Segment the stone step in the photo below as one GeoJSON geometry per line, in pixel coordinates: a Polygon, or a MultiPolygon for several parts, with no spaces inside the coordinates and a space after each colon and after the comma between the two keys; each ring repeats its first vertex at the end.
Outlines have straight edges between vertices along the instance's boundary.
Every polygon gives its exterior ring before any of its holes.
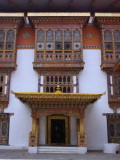
{"type": "Polygon", "coordinates": [[[78,148],[76,147],[50,147],[44,146],[46,147],[40,146],[42,147],[38,147],[38,153],[67,153],[71,154],[76,153],[78,152],[78,148]]]}

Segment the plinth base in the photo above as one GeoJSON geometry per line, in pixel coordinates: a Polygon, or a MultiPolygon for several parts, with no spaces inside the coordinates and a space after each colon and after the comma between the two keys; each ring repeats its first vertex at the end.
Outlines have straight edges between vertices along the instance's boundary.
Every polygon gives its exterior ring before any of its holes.
{"type": "Polygon", "coordinates": [[[78,147],[78,154],[83,154],[87,153],[87,147],[78,147]]]}
{"type": "Polygon", "coordinates": [[[120,145],[116,143],[106,143],[105,145],[104,143],[104,148],[103,152],[106,153],[110,153],[115,154],[120,151],[120,145]]]}
{"type": "Polygon", "coordinates": [[[37,148],[39,147],[28,147],[28,152],[31,153],[37,153],[37,148]]]}

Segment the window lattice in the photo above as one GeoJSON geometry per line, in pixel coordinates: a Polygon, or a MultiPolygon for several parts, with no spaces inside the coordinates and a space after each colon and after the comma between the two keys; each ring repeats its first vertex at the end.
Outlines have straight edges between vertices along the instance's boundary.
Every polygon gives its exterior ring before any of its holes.
{"type": "Polygon", "coordinates": [[[47,75],[46,77],[45,75],[45,80],[44,91],[47,92],[55,92],[58,84],[60,84],[60,90],[64,93],[69,93],[73,92],[73,87],[72,76],[68,75],[69,76],[61,75],[57,76],[56,74],[56,76],[52,75],[51,76],[47,75]]]}
{"type": "Polygon", "coordinates": [[[115,42],[120,42],[120,31],[116,31],[115,30],[114,35],[115,42]]]}
{"type": "Polygon", "coordinates": [[[104,33],[104,44],[103,44],[104,46],[103,51],[104,49],[104,54],[102,55],[104,55],[103,59],[106,61],[110,61],[110,62],[114,61],[114,62],[118,60],[120,57],[120,30],[110,30],[112,31],[108,30],[105,30],[104,33]]]}
{"type": "Polygon", "coordinates": [[[15,46],[14,48],[15,44],[15,31],[13,30],[7,30],[3,31],[5,30],[0,30],[0,60],[4,59],[5,60],[12,60],[10,59],[14,58],[13,52],[14,54],[15,52],[15,46]]]}
{"type": "Polygon", "coordinates": [[[9,116],[6,115],[6,117],[5,116],[5,112],[4,114],[1,114],[0,121],[0,145],[8,145],[9,135],[9,116]],[[5,117],[6,118],[3,118],[1,117],[5,117]]]}
{"type": "Polygon", "coordinates": [[[111,98],[112,95],[112,99],[114,96],[114,98],[120,96],[120,74],[111,74],[113,75],[109,75],[109,79],[110,79],[108,84],[110,89],[109,92],[111,98]]]}
{"type": "Polygon", "coordinates": [[[59,29],[51,30],[41,29],[37,30],[36,50],[36,57],[35,55],[36,60],[42,60],[49,61],[53,60],[60,61],[78,60],[82,60],[82,56],[81,49],[82,51],[81,42],[81,34],[79,29],[73,29],[69,30],[64,28],[65,29],[59,29]]]}
{"type": "Polygon", "coordinates": [[[108,30],[107,29],[104,33],[104,41],[107,42],[112,42],[112,32],[108,30]]]}
{"type": "Polygon", "coordinates": [[[4,95],[5,85],[5,76],[4,75],[0,75],[0,95],[4,95]]]}
{"type": "Polygon", "coordinates": [[[108,142],[111,143],[120,143],[120,117],[115,119],[109,118],[107,119],[108,123],[108,142]]]}
{"type": "Polygon", "coordinates": [[[5,34],[6,33],[2,30],[0,30],[0,42],[4,42],[5,34]]]}

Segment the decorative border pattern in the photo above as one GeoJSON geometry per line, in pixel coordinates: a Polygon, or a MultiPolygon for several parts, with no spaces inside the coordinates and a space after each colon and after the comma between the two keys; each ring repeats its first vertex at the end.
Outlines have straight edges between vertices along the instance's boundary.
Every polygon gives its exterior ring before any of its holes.
{"type": "Polygon", "coordinates": [[[34,46],[17,46],[17,49],[34,49],[36,47],[34,46]]]}
{"type": "Polygon", "coordinates": [[[101,49],[101,46],[83,46],[83,49],[101,49]]]}

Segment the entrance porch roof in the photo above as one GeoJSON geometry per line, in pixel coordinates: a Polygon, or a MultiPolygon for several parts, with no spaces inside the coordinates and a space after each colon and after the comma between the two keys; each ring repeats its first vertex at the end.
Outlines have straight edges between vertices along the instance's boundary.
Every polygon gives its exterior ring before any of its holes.
{"type": "Polygon", "coordinates": [[[72,107],[78,108],[83,107],[90,104],[91,103],[93,103],[98,100],[101,96],[105,94],[105,93],[100,94],[88,93],[62,93],[61,91],[57,91],[54,93],[49,93],[31,92],[13,92],[12,90],[12,92],[18,99],[24,103],[28,104],[31,108],[35,107],[36,108],[47,108],[47,106],[52,106],[53,108],[54,104],[56,108],[60,108],[60,105],[65,105],[71,108],[72,107]]]}

